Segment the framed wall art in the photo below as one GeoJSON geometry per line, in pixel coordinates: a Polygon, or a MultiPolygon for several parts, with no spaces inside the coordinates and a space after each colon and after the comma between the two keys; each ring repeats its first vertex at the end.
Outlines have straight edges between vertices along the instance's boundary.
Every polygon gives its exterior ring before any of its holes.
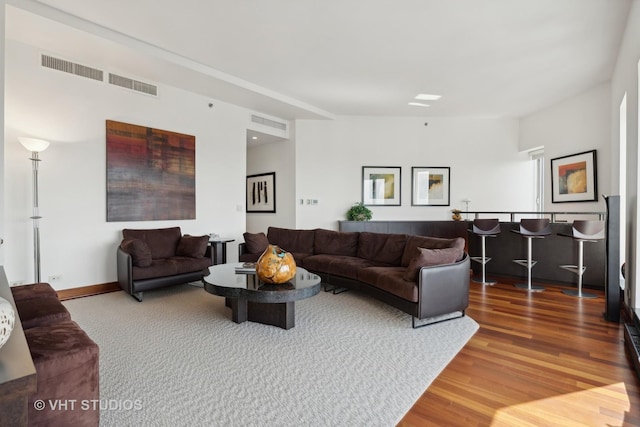
{"type": "Polygon", "coordinates": [[[401,167],[389,167],[363,166],[362,171],[362,197],[364,205],[376,205],[397,206],[401,206],[401,167]]]}
{"type": "Polygon", "coordinates": [[[276,186],[275,171],[270,173],[258,174],[247,176],[246,181],[246,213],[276,213],[276,186]]]}
{"type": "Polygon", "coordinates": [[[551,159],[551,170],[552,178],[551,182],[552,192],[552,203],[575,202],[586,202],[598,200],[597,187],[597,167],[596,150],[584,152],[551,159]]]}
{"type": "Polygon", "coordinates": [[[412,206],[450,206],[450,167],[412,167],[412,206]]]}
{"type": "Polygon", "coordinates": [[[183,220],[196,218],[195,187],[195,136],[131,124],[106,120],[107,222],[130,221],[183,220]]]}

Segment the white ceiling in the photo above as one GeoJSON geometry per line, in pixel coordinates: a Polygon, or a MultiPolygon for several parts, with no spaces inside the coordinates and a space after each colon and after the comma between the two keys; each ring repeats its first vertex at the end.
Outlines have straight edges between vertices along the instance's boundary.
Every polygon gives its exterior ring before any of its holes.
{"type": "Polygon", "coordinates": [[[169,84],[289,120],[299,118],[328,118],[344,115],[520,117],[577,94],[611,78],[631,0],[189,0],[172,1],[160,0],[8,0],[6,37],[34,44],[72,60],[90,61],[97,66],[107,66],[161,83],[169,84]],[[428,108],[406,105],[420,92],[443,95],[428,108]]]}

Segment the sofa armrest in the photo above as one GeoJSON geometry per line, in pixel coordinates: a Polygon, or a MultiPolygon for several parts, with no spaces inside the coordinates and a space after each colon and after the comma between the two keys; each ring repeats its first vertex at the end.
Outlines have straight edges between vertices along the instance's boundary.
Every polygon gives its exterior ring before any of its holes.
{"type": "Polygon", "coordinates": [[[118,282],[121,288],[129,294],[133,294],[132,264],[132,259],[131,255],[126,252],[119,247],[118,246],[116,255],[117,267],[117,274],[118,282]]]}
{"type": "Polygon", "coordinates": [[[420,270],[418,278],[418,318],[422,319],[464,310],[469,306],[470,256],[466,252],[462,260],[452,264],[424,267],[420,270]]]}
{"type": "Polygon", "coordinates": [[[238,254],[239,260],[243,254],[248,253],[247,246],[245,242],[241,242],[243,243],[239,243],[238,248],[238,254]]]}

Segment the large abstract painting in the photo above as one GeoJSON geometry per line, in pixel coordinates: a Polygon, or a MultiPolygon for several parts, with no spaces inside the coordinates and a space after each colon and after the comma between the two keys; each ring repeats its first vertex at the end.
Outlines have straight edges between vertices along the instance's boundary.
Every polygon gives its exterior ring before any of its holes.
{"type": "Polygon", "coordinates": [[[195,219],[195,136],[188,135],[131,124],[107,120],[106,125],[107,191],[107,222],[195,219]]]}

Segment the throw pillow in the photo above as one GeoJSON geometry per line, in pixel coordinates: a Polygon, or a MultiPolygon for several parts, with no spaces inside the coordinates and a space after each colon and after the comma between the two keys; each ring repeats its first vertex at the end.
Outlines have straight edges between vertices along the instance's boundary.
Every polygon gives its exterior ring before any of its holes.
{"type": "Polygon", "coordinates": [[[248,253],[255,254],[261,254],[265,251],[269,244],[267,236],[263,233],[249,233],[245,232],[243,235],[246,246],[248,253]]]}
{"type": "Polygon", "coordinates": [[[147,244],[143,241],[139,239],[131,238],[126,238],[120,243],[120,248],[129,254],[132,258],[132,262],[134,266],[141,267],[149,267],[152,263],[152,256],[151,251],[147,244]]]}
{"type": "Polygon", "coordinates": [[[197,236],[183,235],[178,244],[176,251],[176,255],[179,256],[195,258],[201,258],[205,255],[209,240],[209,235],[197,236]]]}
{"type": "Polygon", "coordinates": [[[417,281],[417,275],[422,267],[429,266],[447,264],[453,263],[462,257],[462,250],[458,248],[428,249],[424,248],[417,248],[416,255],[411,260],[403,278],[406,281],[417,281]]]}

